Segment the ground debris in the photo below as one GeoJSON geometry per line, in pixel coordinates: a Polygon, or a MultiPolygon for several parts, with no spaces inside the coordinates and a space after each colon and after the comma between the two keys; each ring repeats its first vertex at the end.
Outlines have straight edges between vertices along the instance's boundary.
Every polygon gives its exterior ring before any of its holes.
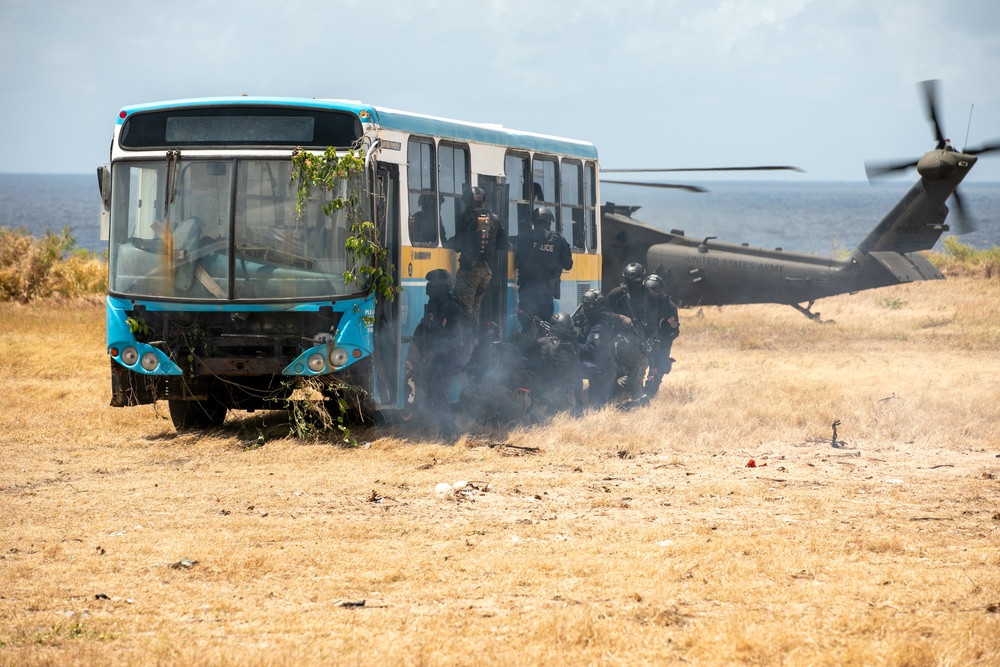
{"type": "Polygon", "coordinates": [[[334,603],[333,607],[352,608],[358,608],[362,607],[371,608],[383,608],[387,606],[383,601],[371,599],[363,599],[359,600],[340,600],[334,603]]]}
{"type": "Polygon", "coordinates": [[[857,450],[842,453],[832,454],[825,453],[821,454],[822,456],[837,457],[861,457],[861,452],[857,450]]]}
{"type": "Polygon", "coordinates": [[[540,447],[530,447],[514,445],[509,443],[491,442],[486,442],[485,445],[491,449],[498,449],[502,455],[509,456],[520,456],[524,454],[537,454],[543,451],[540,447]]]}
{"type": "Polygon", "coordinates": [[[367,502],[378,504],[382,504],[386,501],[389,501],[398,503],[398,500],[392,497],[380,495],[377,491],[373,489],[367,499],[367,502]]]}
{"type": "Polygon", "coordinates": [[[451,484],[443,482],[436,485],[435,492],[439,497],[453,497],[457,499],[468,498],[477,492],[482,494],[492,489],[492,485],[484,481],[469,481],[461,480],[451,484]]]}

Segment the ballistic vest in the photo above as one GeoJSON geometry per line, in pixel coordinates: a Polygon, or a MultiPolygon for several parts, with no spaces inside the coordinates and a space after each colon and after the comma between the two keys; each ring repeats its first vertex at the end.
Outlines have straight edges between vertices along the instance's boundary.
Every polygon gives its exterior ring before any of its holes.
{"type": "Polygon", "coordinates": [[[492,224],[493,222],[491,216],[485,212],[480,212],[476,219],[476,233],[479,244],[479,251],[484,258],[488,259],[492,253],[492,245],[493,234],[491,233],[493,228],[492,224]]]}

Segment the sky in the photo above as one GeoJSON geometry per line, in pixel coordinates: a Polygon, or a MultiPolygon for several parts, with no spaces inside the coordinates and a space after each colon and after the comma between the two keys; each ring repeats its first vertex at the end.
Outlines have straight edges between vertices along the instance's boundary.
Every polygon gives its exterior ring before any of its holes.
{"type": "MultiPolygon", "coordinates": [[[[945,132],[957,147],[974,147],[1000,137],[1000,9],[994,0],[631,0],[382,0],[374,3],[350,0],[174,0],[162,3],[46,0],[0,0],[0,173],[90,173],[107,161],[117,111],[128,104],[183,98],[240,94],[354,99],[381,106],[591,141],[598,147],[602,168],[677,168],[785,164],[804,168],[805,174],[771,172],[757,178],[863,182],[865,160],[915,159],[935,145],[917,82],[939,78],[939,109],[945,132]]],[[[1000,153],[984,155],[966,180],[1000,182],[1000,153]]],[[[671,182],[696,182],[703,176],[671,174],[671,182]]]]}

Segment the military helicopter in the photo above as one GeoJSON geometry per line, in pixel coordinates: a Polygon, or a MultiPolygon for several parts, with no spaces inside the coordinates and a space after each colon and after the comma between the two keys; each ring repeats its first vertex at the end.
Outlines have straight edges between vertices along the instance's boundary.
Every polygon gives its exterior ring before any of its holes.
{"type": "MultiPolygon", "coordinates": [[[[1000,150],[1000,141],[958,152],[945,137],[937,114],[936,81],[926,81],[922,84],[927,114],[935,132],[936,147],[918,159],[891,163],[868,163],[865,169],[870,180],[915,166],[921,178],[847,257],[839,258],[722,242],[713,237],[693,238],[676,229],[668,232],[630,218],[635,208],[606,205],[602,208],[603,273],[611,287],[628,262],[638,262],[662,276],[669,294],[680,307],[767,303],[788,304],[813,320],[820,321],[820,314],[811,310],[816,299],[914,281],[943,279],[943,275],[918,251],[931,249],[949,227],[945,222],[949,212],[946,201],[954,197],[957,216],[956,233],[966,233],[972,229],[957,188],[982,153],[1000,150]]],[[[795,167],[750,167],[737,169],[791,169],[795,167]]],[[[686,187],[655,183],[654,187],[686,187]]],[[[604,181],[629,184],[642,182],[604,181]]],[[[661,171],[689,171],[681,168],[661,171]]]]}

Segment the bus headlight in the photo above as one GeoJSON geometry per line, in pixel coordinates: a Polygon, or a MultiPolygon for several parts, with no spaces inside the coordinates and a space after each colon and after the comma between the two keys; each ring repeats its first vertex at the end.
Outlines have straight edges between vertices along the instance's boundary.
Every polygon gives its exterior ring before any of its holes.
{"type": "Polygon", "coordinates": [[[122,350],[121,355],[121,359],[122,363],[128,366],[132,366],[138,361],[139,357],[137,350],[133,347],[129,346],[122,350]]]}
{"type": "Polygon", "coordinates": [[[314,353],[307,358],[307,365],[310,370],[317,373],[322,371],[325,367],[326,363],[324,356],[319,353],[314,353]]]}
{"type": "Polygon", "coordinates": [[[330,365],[336,368],[342,367],[347,364],[349,357],[347,351],[342,348],[336,347],[330,353],[330,365]]]}
{"type": "Polygon", "coordinates": [[[141,365],[143,369],[150,372],[154,371],[159,365],[159,359],[155,353],[151,352],[147,352],[141,356],[141,365]]]}

